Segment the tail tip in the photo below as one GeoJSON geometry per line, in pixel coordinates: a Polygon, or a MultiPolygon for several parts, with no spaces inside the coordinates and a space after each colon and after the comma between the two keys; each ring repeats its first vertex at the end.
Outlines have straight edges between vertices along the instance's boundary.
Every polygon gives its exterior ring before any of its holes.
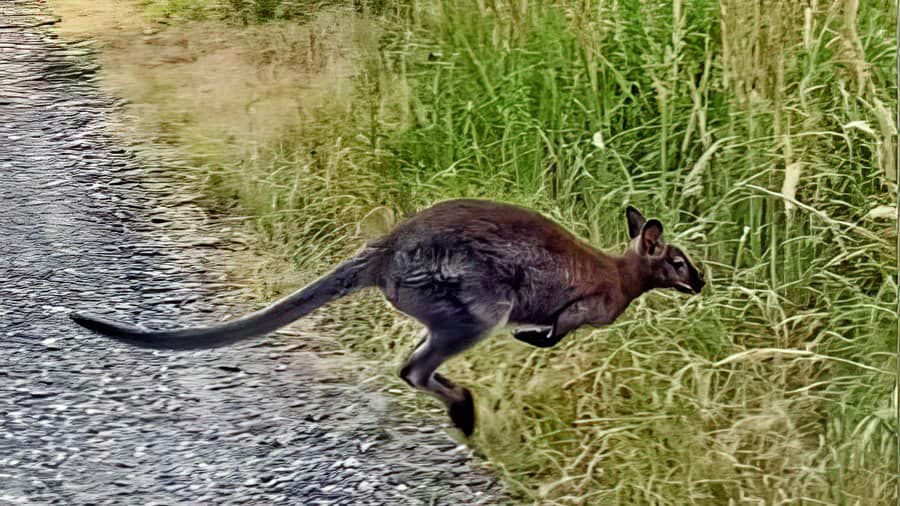
{"type": "Polygon", "coordinates": [[[69,316],[72,321],[84,328],[97,332],[104,333],[108,333],[115,328],[115,324],[109,320],[103,318],[99,316],[84,312],[75,311],[69,314],[69,316]]]}
{"type": "Polygon", "coordinates": [[[69,314],[69,318],[76,323],[83,326],[88,322],[92,320],[92,319],[88,313],[78,311],[74,311],[69,314]]]}

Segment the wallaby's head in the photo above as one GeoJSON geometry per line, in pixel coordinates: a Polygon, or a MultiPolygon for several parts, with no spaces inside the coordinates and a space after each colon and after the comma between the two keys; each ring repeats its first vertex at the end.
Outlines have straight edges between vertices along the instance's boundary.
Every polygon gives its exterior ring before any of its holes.
{"type": "Polygon", "coordinates": [[[629,234],[631,241],[628,249],[634,254],[641,256],[648,261],[641,263],[650,271],[643,273],[648,276],[654,288],[673,288],[684,293],[694,294],[699,293],[705,284],[703,275],[680,248],[663,243],[663,227],[660,221],[654,219],[646,220],[640,211],[629,205],[626,212],[629,234]]]}

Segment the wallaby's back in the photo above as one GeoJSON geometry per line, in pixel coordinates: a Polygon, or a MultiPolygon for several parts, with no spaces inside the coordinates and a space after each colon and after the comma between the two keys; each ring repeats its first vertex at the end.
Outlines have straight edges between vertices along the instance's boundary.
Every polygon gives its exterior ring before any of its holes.
{"type": "Polygon", "coordinates": [[[375,244],[386,252],[386,262],[382,272],[387,285],[386,294],[390,297],[391,285],[404,283],[414,278],[433,285],[451,283],[484,286],[485,290],[511,299],[516,303],[511,319],[551,317],[559,305],[580,297],[595,286],[598,265],[611,264],[607,256],[579,239],[559,225],[536,212],[510,204],[479,200],[461,199],[439,203],[401,222],[390,233],[375,244]]]}

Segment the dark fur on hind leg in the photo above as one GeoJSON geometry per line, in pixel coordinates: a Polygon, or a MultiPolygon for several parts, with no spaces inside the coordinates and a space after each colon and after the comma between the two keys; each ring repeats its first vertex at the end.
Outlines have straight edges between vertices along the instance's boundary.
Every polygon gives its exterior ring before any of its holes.
{"type": "Polygon", "coordinates": [[[410,363],[406,363],[402,368],[399,375],[407,384],[415,388],[418,386],[413,383],[410,374],[412,367],[410,363]]]}
{"type": "Polygon", "coordinates": [[[469,391],[465,390],[465,396],[464,400],[453,403],[449,408],[448,413],[455,426],[461,430],[466,437],[470,437],[474,431],[475,423],[475,414],[473,398],[469,391]]]}
{"type": "Polygon", "coordinates": [[[448,407],[448,414],[456,427],[460,429],[466,437],[470,437],[474,431],[476,421],[475,416],[474,401],[471,392],[467,389],[461,388],[464,396],[462,400],[454,402],[448,407]]]}

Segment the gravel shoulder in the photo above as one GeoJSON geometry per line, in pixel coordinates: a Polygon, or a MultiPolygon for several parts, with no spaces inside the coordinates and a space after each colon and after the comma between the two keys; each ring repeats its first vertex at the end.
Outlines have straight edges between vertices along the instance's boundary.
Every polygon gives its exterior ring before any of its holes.
{"type": "Polygon", "coordinates": [[[6,0],[0,8],[0,318],[0,503],[45,504],[492,504],[503,503],[501,486],[472,462],[467,449],[450,439],[437,422],[406,419],[391,399],[337,380],[329,361],[308,352],[294,352],[278,337],[231,348],[191,353],[166,353],[128,348],[77,328],[66,319],[70,309],[89,309],[153,324],[211,321],[242,310],[237,290],[222,273],[224,260],[240,247],[227,229],[184,196],[184,190],[165,175],[171,168],[161,164],[150,167],[115,135],[117,102],[99,92],[90,43],[66,44],[56,39],[44,24],[53,20],[37,0],[6,0]]]}

